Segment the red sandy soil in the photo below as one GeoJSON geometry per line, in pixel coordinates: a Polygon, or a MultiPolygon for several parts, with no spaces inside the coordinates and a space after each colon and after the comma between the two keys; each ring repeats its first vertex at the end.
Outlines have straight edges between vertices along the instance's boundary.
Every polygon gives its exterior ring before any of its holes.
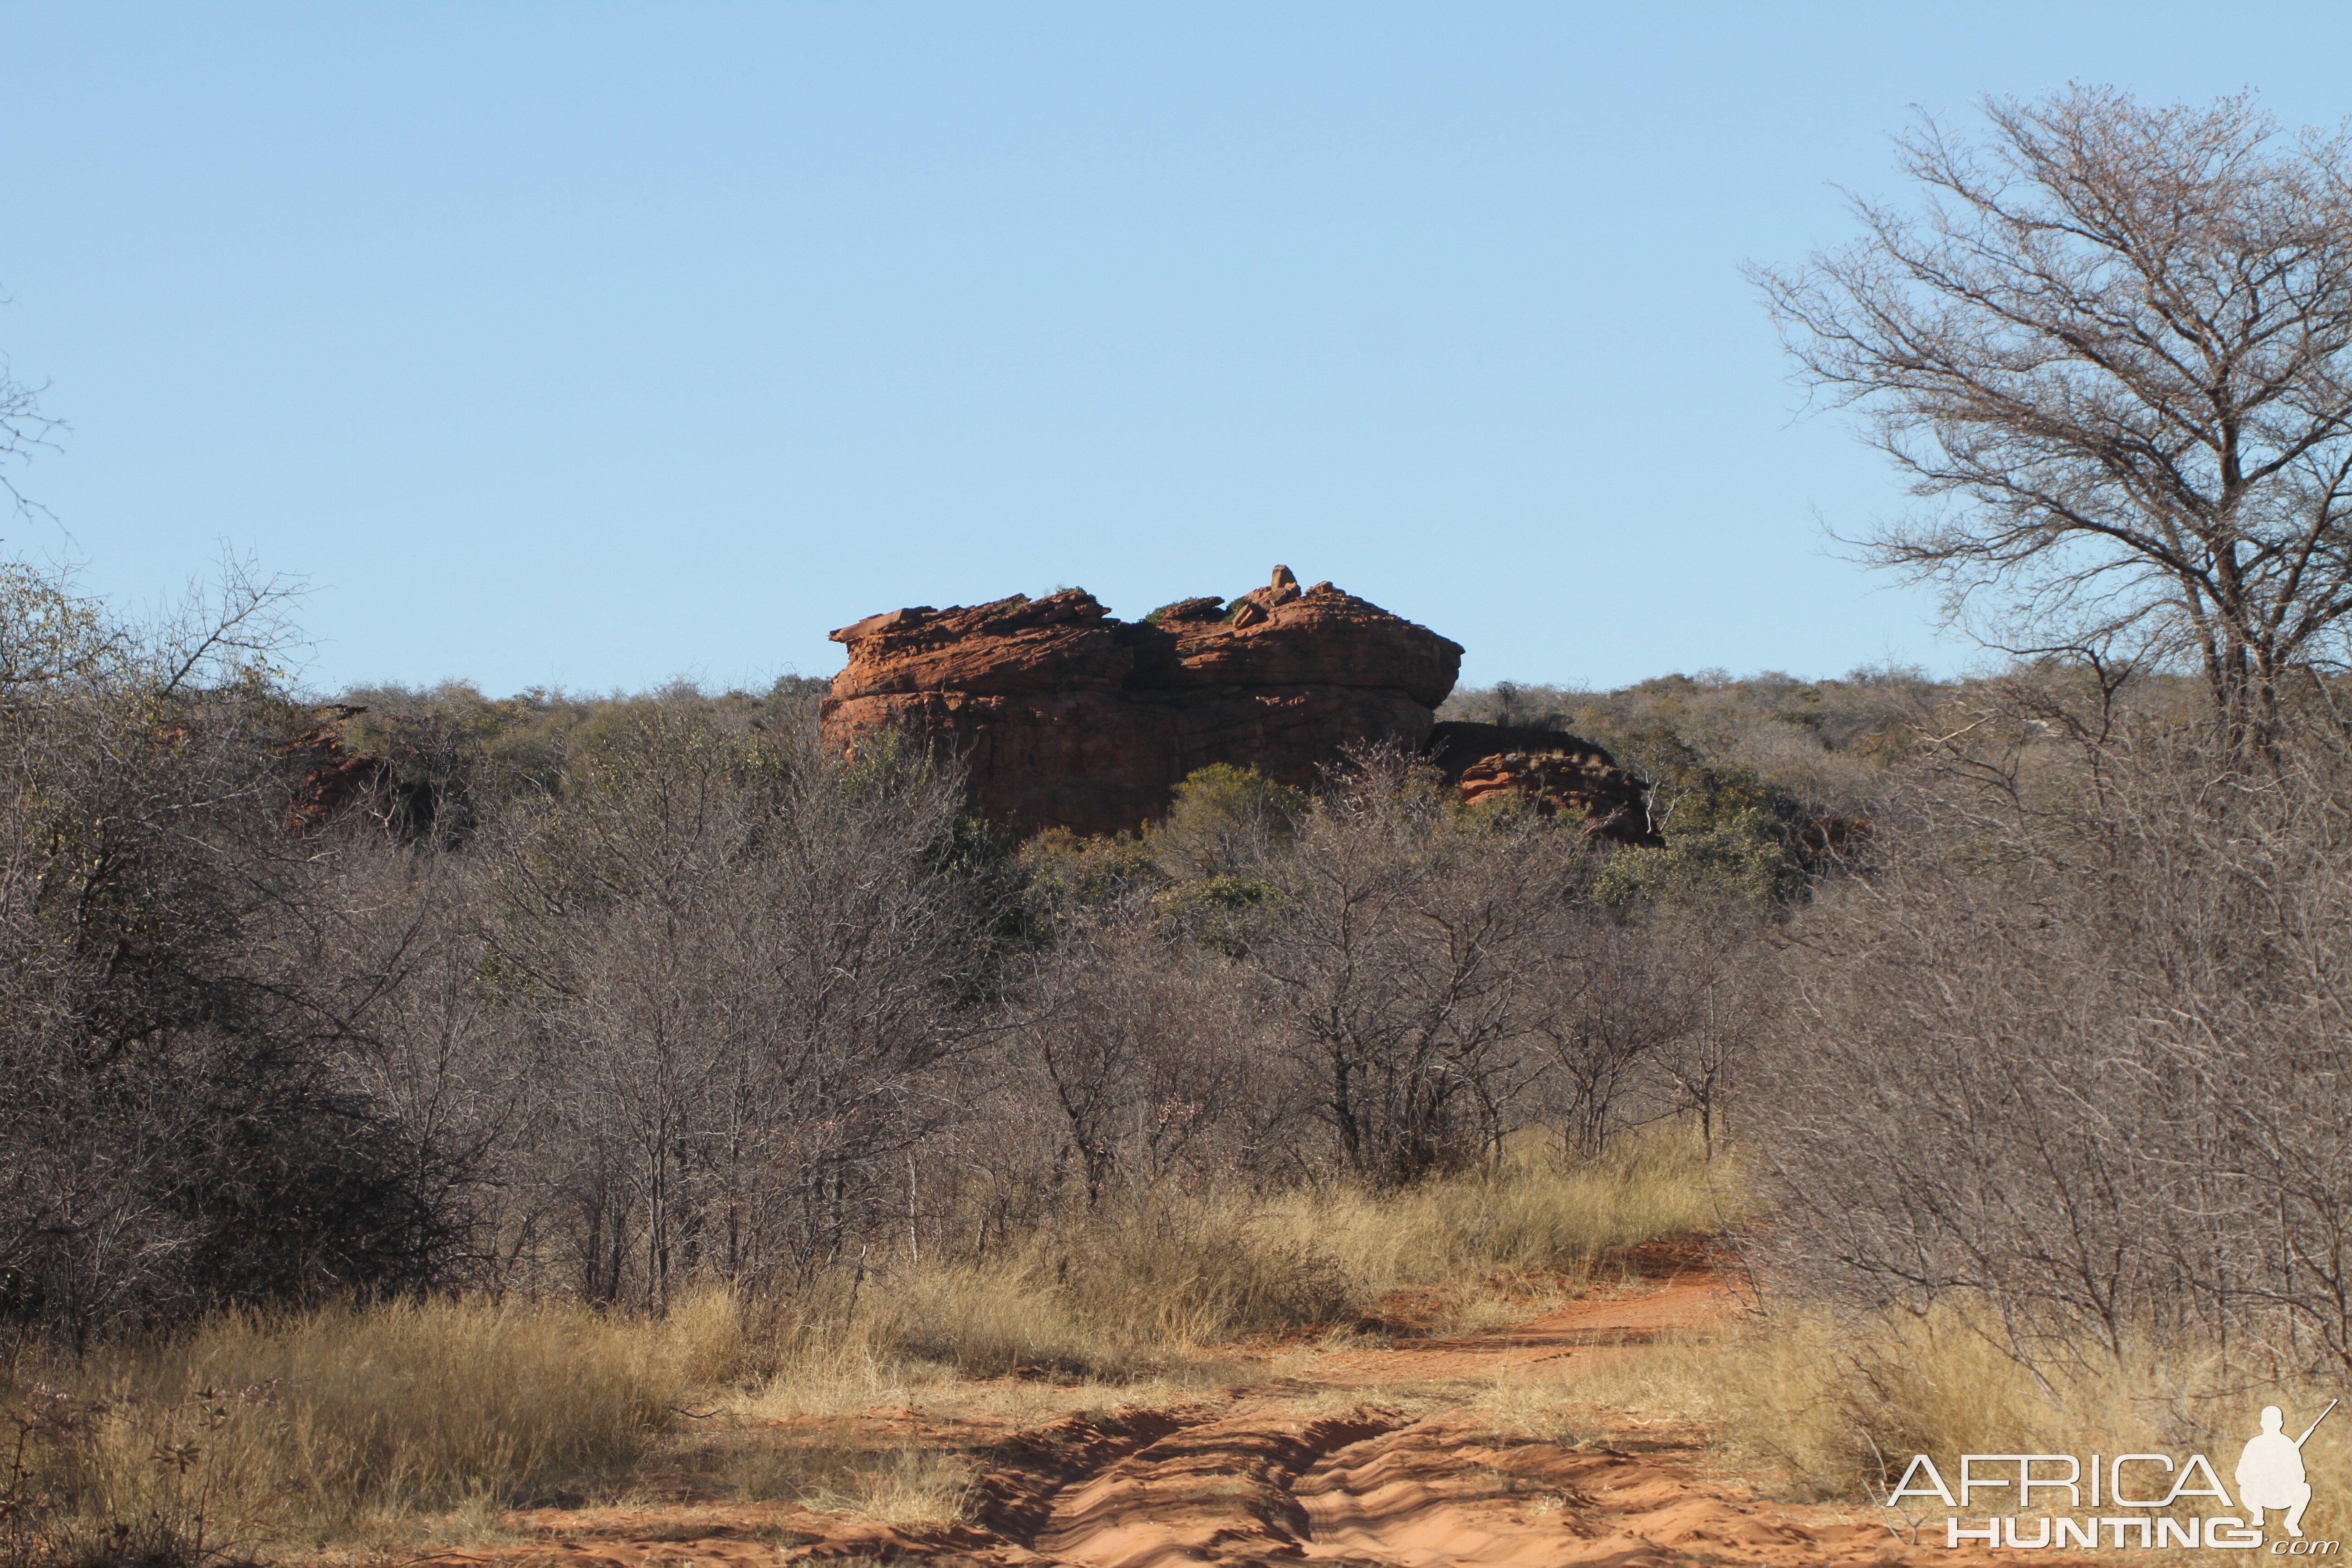
{"type": "MultiPolygon", "coordinates": [[[[1633,1260],[1646,1277],[1507,1328],[1318,1357],[1306,1373],[1160,1407],[1081,1412],[1022,1432],[988,1431],[985,1422],[939,1422],[902,1409],[867,1412],[863,1424],[971,1454],[982,1472],[972,1522],[950,1527],[895,1527],[779,1504],[699,1505],[683,1496],[675,1509],[537,1510],[507,1521],[526,1542],[436,1552],[428,1561],[452,1568],[530,1568],[555,1563],[601,1568],[766,1568],[856,1559],[965,1564],[1144,1568],[1327,1562],[1353,1567],[1657,1568],[1685,1564],[1902,1564],[1985,1561],[1981,1553],[1895,1535],[1874,1510],[1777,1502],[1713,1465],[1702,1430],[1597,1412],[1598,1436],[1570,1446],[1500,1436],[1465,1408],[1428,1414],[1427,1387],[1566,1357],[1640,1356],[1664,1333],[1702,1333],[1736,1310],[1730,1293],[1701,1255],[1662,1249],[1633,1260]],[[1381,1397],[1418,1386],[1417,1415],[1381,1397]]],[[[2050,1568],[2084,1561],[2048,1554],[2050,1568]]]]}

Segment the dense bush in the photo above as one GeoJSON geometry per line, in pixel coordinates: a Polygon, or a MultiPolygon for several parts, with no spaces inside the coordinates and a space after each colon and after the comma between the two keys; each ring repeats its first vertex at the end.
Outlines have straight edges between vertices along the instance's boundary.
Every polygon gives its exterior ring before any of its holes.
{"type": "Polygon", "coordinates": [[[1668,1117],[1743,1141],[1778,1209],[1759,1277],[1802,1293],[1879,1305],[1991,1300],[2019,1356],[2153,1331],[2210,1333],[2284,1364],[2347,1357],[2335,955],[2352,773],[2316,689],[2301,727],[2260,758],[2219,748],[2168,680],[2116,685],[2055,663],[1945,688],[1895,671],[1824,683],[1675,678],[1606,695],[1519,688],[1457,699],[1463,712],[1572,724],[1653,777],[1666,848],[1596,853],[1535,816],[1465,809],[1412,758],[1367,751],[1305,793],[1227,767],[1188,780],[1164,823],[1111,840],[1048,833],[1018,846],[962,815],[960,780],[912,736],[845,763],[820,743],[808,690],[489,700],[467,688],[350,692],[344,742],[394,759],[328,815],[298,809],[316,717],[270,675],[259,590],[173,628],[129,628],[43,574],[13,569],[0,600],[6,862],[0,868],[0,1314],[68,1341],[226,1305],[468,1285],[665,1309],[698,1279],[793,1293],[911,1268],[1012,1266],[1054,1236],[1333,1184],[1395,1194],[1542,1140],[1570,1166],[1602,1159],[1620,1133],[1668,1117]]]}
{"type": "Polygon", "coordinates": [[[268,595],[244,590],[194,631],[127,629],[56,581],[17,567],[0,577],[0,1313],[81,1341],[114,1323],[319,1291],[401,1289],[436,1279],[458,1258],[467,1152],[404,1122],[347,1070],[383,1024],[382,964],[422,906],[366,873],[385,850],[304,837],[290,819],[292,779],[280,752],[291,717],[257,665],[268,648],[252,638],[268,595]]]}
{"type": "Polygon", "coordinates": [[[2347,1185],[2344,917],[2352,901],[2352,752],[2323,708],[2263,756],[2247,756],[2210,727],[2107,710],[2064,685],[2021,681],[1976,694],[1970,722],[1932,751],[1890,813],[1875,873],[1817,901],[1788,966],[1791,992],[1769,1059],[1774,1179],[1786,1220],[1774,1233],[1790,1278],[1809,1289],[1888,1306],[1993,1302],[2003,1342],[2027,1359],[2100,1346],[2112,1355],[2142,1334],[2214,1344],[2269,1373],[2352,1363],[2352,1185],[2347,1185]]]}
{"type": "Polygon", "coordinates": [[[474,1285],[666,1309],[692,1280],[801,1291],[834,1276],[1013,1255],[1072,1216],[1220,1200],[1237,1180],[1264,1194],[1339,1177],[1389,1188],[1489,1163],[1530,1126],[1573,1159],[1592,1159],[1613,1132],[1681,1108],[1717,1105],[1727,1071],[1683,1072],[1702,1034],[1685,979],[1720,967],[1683,935],[1702,906],[1754,929],[1738,875],[1680,875],[1673,897],[1595,895],[1605,864],[1537,820],[1465,812],[1407,758],[1367,752],[1310,794],[1227,767],[1186,781],[1164,823],[1119,840],[1045,834],[1019,847],[962,815],[958,777],[913,737],[845,763],[819,742],[810,681],[713,696],[682,685],[632,699],[369,688],[319,715],[270,674],[262,591],[172,632],[140,632],[37,573],[17,571],[4,604],[10,861],[0,906],[8,947],[0,1313],[69,1339],[235,1303],[474,1285]],[[390,762],[323,795],[303,775],[371,752],[390,762]]]}

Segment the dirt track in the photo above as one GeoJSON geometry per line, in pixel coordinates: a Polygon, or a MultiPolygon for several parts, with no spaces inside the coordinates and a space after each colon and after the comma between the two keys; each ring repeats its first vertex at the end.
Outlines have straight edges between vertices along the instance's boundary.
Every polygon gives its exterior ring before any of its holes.
{"type": "Polygon", "coordinates": [[[1639,1357],[1664,1331],[1703,1331],[1732,1310],[1728,1294],[1703,1265],[1667,1266],[1657,1277],[1514,1325],[1461,1337],[1286,1359],[1287,1376],[1166,1405],[1086,1411],[1016,1432],[933,1421],[912,1410],[876,1410],[860,1418],[874,1429],[971,1454],[980,1468],[975,1523],[949,1527],[899,1528],[782,1504],[711,1506],[682,1495],[675,1507],[538,1511],[510,1521],[531,1542],[435,1553],[445,1565],[571,1563],[588,1568],[677,1568],[867,1558],[1001,1565],[1058,1563],[1112,1568],[1326,1561],[1362,1565],[1620,1565],[1912,1563],[1977,1556],[1897,1540],[1872,1511],[1779,1503],[1712,1468],[1698,1431],[1595,1411],[1592,1436],[1570,1445],[1505,1437],[1465,1405],[1444,1405],[1444,1389],[1507,1384],[1517,1369],[1568,1356],[1639,1357]]]}

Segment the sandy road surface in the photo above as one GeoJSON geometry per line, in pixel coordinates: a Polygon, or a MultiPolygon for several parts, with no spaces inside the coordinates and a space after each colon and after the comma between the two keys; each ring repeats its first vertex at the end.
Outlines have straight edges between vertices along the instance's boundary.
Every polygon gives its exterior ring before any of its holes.
{"type": "Polygon", "coordinates": [[[1505,1437],[1465,1404],[1446,1405],[1444,1389],[1494,1384],[1561,1357],[1640,1357],[1665,1332],[1701,1333],[1733,1310],[1729,1294],[1702,1261],[1665,1257],[1646,1279],[1520,1323],[1455,1338],[1285,1359],[1286,1377],[1167,1405],[1077,1412],[1044,1425],[1005,1432],[904,1410],[870,1412],[869,1424],[968,1453],[980,1470],[974,1523],[950,1527],[897,1528],[785,1505],[701,1505],[684,1496],[675,1507],[538,1511],[509,1520],[521,1542],[432,1554],[443,1565],[577,1563],[588,1568],[719,1568],[858,1559],[1088,1568],[1178,1568],[1189,1564],[1348,1563],[1360,1568],[1568,1568],[1572,1565],[1953,1563],[1980,1557],[1897,1539],[1873,1511],[1779,1503],[1713,1468],[1697,1430],[1594,1412],[1594,1436],[1570,1445],[1505,1437]]]}

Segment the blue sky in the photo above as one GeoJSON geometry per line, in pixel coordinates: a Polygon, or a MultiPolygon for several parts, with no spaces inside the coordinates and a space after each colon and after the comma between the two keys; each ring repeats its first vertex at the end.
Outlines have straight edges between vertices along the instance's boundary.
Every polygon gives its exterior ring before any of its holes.
{"type": "Polygon", "coordinates": [[[682,675],[721,687],[839,667],[825,630],[878,610],[1085,585],[1128,616],[1183,595],[1247,590],[1277,561],[1363,595],[1465,644],[1465,678],[1617,684],[1680,668],[1829,675],[1890,658],[1951,670],[1974,655],[1932,629],[1932,602],[1835,558],[1822,525],[1851,532],[1905,504],[1895,479],[1834,417],[1802,417],[1741,262],[1793,259],[1849,232],[1835,183],[1895,192],[1885,137],[1917,106],[1964,119],[1980,93],[2036,94],[2074,79],[2195,100],[2252,85],[2291,126],[2352,112],[2352,8],[2279,4],[2228,15],[2189,5],[816,5],[121,6],[1,5],[0,348],[73,429],[16,479],[56,517],[7,522],[9,547],[81,561],[85,584],[134,602],[171,591],[229,545],[310,581],[311,684],[470,678],[487,689],[640,688],[682,675]]]}

